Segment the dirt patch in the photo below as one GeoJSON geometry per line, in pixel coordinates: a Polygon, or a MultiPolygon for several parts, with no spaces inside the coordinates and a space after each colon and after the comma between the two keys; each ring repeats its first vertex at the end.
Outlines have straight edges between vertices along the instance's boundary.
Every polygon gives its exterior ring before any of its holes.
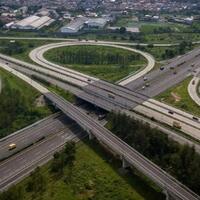
{"type": "Polygon", "coordinates": [[[47,104],[46,103],[45,99],[43,95],[39,96],[35,101],[36,108],[37,107],[43,107],[47,104]]]}
{"type": "Polygon", "coordinates": [[[171,92],[171,95],[177,103],[178,102],[181,100],[181,97],[177,94],[173,92],[171,92]]]}

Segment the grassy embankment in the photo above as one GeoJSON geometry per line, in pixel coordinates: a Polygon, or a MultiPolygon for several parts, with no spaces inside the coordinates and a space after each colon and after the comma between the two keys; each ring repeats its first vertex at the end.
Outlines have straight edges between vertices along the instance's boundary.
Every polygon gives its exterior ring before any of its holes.
{"type": "Polygon", "coordinates": [[[190,77],[188,78],[176,86],[169,89],[163,93],[157,96],[156,99],[160,101],[173,106],[177,108],[193,114],[196,115],[200,116],[200,107],[193,101],[189,95],[188,90],[187,90],[189,82],[190,82],[191,78],[190,77]]]}
{"type": "Polygon", "coordinates": [[[164,195],[160,193],[157,189],[149,186],[149,184],[152,185],[148,181],[135,171],[126,173],[122,170],[120,170],[121,164],[117,161],[105,151],[99,145],[94,142],[85,141],[78,144],[77,145],[76,157],[74,165],[71,169],[67,165],[64,170],[64,174],[61,176],[56,176],[50,172],[50,168],[51,162],[42,167],[42,173],[45,177],[47,185],[46,184],[46,189],[43,193],[39,193],[27,192],[25,188],[26,188],[30,178],[27,178],[18,185],[21,186],[25,189],[24,194],[24,200],[37,200],[41,199],[56,200],[90,200],[88,199],[97,200],[120,200],[124,199],[129,200],[155,200],[155,199],[159,200],[164,199],[164,195]]]}

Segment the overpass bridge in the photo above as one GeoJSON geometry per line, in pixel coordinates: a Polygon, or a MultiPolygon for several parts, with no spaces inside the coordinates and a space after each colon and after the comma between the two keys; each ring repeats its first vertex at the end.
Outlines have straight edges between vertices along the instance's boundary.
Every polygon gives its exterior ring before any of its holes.
{"type": "Polygon", "coordinates": [[[90,138],[94,137],[102,143],[106,145],[109,149],[116,153],[121,159],[124,167],[126,166],[130,166],[134,167],[138,170],[144,174],[154,182],[160,187],[161,187],[166,194],[168,199],[169,196],[174,199],[189,200],[199,200],[200,197],[193,192],[188,188],[183,185],[170,175],[156,165],[141,154],[104,127],[87,115],[61,97],[53,93],[49,92],[43,95],[49,100],[66,115],[78,123],[84,130],[88,132],[90,138]]]}
{"type": "Polygon", "coordinates": [[[115,135],[97,122],[93,120],[90,116],[79,110],[78,108],[61,97],[51,92],[44,87],[39,84],[23,74],[11,68],[6,65],[1,66],[1,67],[19,77],[42,93],[42,94],[66,115],[76,122],[86,131],[87,131],[90,137],[96,137],[101,143],[105,144],[108,148],[114,152],[120,157],[123,162],[124,167],[128,165],[134,167],[158,185],[167,194],[167,198],[172,197],[175,199],[186,200],[200,200],[200,197],[188,188],[179,182],[174,178],[156,165],[137,151],[115,135]]]}

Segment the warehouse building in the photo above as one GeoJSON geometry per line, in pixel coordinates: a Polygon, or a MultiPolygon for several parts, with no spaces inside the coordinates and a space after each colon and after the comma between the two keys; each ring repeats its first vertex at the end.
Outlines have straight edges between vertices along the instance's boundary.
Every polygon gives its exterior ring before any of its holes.
{"type": "Polygon", "coordinates": [[[82,18],[78,18],[69,23],[68,25],[61,28],[61,33],[76,33],[82,29],[84,27],[85,23],[88,19],[84,17],[80,17],[82,18]]]}
{"type": "Polygon", "coordinates": [[[105,18],[89,18],[91,19],[87,19],[89,20],[84,23],[90,28],[98,28],[96,29],[104,28],[105,27],[107,23],[107,19],[105,18]]]}
{"type": "Polygon", "coordinates": [[[64,33],[76,33],[85,27],[90,28],[104,28],[107,23],[107,18],[91,18],[82,17],[78,18],[69,23],[68,25],[61,28],[61,32],[64,33]]]}
{"type": "Polygon", "coordinates": [[[30,30],[38,30],[45,26],[49,26],[54,20],[47,16],[43,16],[41,17],[34,15],[32,16],[30,16],[20,21],[13,23],[10,27],[11,29],[15,29],[30,30]]]}

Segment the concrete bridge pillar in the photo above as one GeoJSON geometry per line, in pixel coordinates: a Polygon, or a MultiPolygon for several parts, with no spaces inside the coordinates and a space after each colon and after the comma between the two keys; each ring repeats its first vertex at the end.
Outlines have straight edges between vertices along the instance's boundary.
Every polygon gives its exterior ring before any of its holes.
{"type": "Polygon", "coordinates": [[[170,200],[168,191],[166,190],[164,190],[163,193],[165,194],[166,198],[166,200],[170,200]]]}
{"type": "Polygon", "coordinates": [[[164,195],[165,193],[166,199],[167,200],[180,200],[180,198],[179,198],[174,195],[170,194],[170,192],[165,189],[166,190],[163,190],[164,195]]]}
{"type": "Polygon", "coordinates": [[[90,129],[89,131],[87,131],[89,136],[89,140],[93,140],[95,137],[92,133],[90,129]]]}
{"type": "Polygon", "coordinates": [[[130,167],[130,164],[126,161],[127,160],[122,157],[121,160],[122,158],[122,168],[126,169],[126,168],[130,167]]]}

